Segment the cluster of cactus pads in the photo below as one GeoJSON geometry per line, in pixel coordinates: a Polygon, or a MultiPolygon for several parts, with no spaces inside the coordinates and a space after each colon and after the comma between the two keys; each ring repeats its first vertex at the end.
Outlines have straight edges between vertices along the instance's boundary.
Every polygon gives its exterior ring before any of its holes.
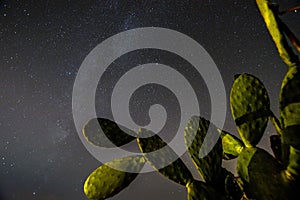
{"type": "Polygon", "coordinates": [[[192,160],[201,176],[203,181],[196,180],[181,159],[177,158],[168,165],[164,165],[170,157],[176,156],[175,152],[157,135],[146,129],[140,129],[138,133],[129,130],[107,119],[100,118],[91,120],[83,127],[83,134],[92,144],[103,147],[106,143],[107,138],[116,146],[121,146],[135,140],[143,154],[118,159],[104,164],[91,173],[84,185],[84,191],[88,198],[96,200],[105,199],[113,196],[128,186],[136,177],[146,162],[167,178],[187,188],[188,200],[206,199],[210,200],[229,199],[294,199],[300,195],[300,109],[300,71],[299,60],[287,40],[298,50],[299,45],[297,39],[281,21],[278,15],[277,8],[266,0],[256,0],[258,7],[265,21],[270,34],[276,45],[282,59],[288,66],[288,70],[282,82],[279,103],[280,119],[274,115],[270,108],[270,100],[266,89],[262,82],[254,76],[249,74],[240,74],[235,76],[230,95],[230,105],[234,121],[241,139],[217,127],[204,118],[196,116],[191,117],[185,128],[184,135],[186,146],[192,160]],[[274,156],[262,149],[256,146],[262,137],[270,119],[278,134],[270,136],[270,141],[274,156]],[[219,139],[211,151],[204,157],[199,157],[199,152],[206,134],[220,134],[219,139]],[[237,159],[237,177],[222,167],[222,161],[231,159],[237,159]],[[106,137],[97,133],[94,128],[100,125],[106,137]],[[138,138],[139,134],[149,135],[149,137],[138,138]],[[133,173],[117,170],[119,168],[138,173],[133,173]],[[127,130],[131,132],[130,136],[126,134],[127,130]],[[156,154],[149,154],[152,152],[160,152],[156,154]],[[156,151],[163,148],[165,151],[156,151]]]}

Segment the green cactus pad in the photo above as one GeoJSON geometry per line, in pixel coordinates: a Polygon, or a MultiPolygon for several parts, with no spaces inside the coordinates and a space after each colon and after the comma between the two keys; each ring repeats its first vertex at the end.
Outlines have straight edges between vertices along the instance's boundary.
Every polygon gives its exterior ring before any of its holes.
{"type": "Polygon", "coordinates": [[[219,192],[209,185],[203,182],[194,180],[191,184],[190,183],[187,187],[188,195],[188,200],[224,200],[224,198],[218,193],[219,192]]]}
{"type": "Polygon", "coordinates": [[[177,183],[185,186],[193,180],[193,177],[191,173],[183,162],[178,156],[159,136],[154,134],[150,131],[145,129],[140,129],[139,134],[148,135],[153,135],[148,138],[137,138],[138,144],[145,157],[151,166],[152,166],[157,170],[163,175],[169,179],[177,183]],[[163,166],[168,165],[165,167],[163,166]]]}
{"type": "Polygon", "coordinates": [[[89,120],[84,126],[82,131],[86,139],[91,143],[96,146],[110,148],[114,148],[112,147],[118,146],[118,147],[126,144],[134,140],[135,139],[134,135],[136,135],[136,133],[110,120],[102,118],[96,118],[89,120]]]}
{"type": "Polygon", "coordinates": [[[270,101],[268,96],[267,91],[262,82],[257,78],[252,75],[248,74],[242,74],[236,78],[231,89],[230,98],[230,104],[233,117],[237,126],[238,131],[243,141],[246,146],[253,146],[257,145],[263,135],[266,128],[268,122],[268,118],[271,113],[270,108],[270,101]]]}
{"type": "Polygon", "coordinates": [[[244,148],[238,158],[237,165],[237,171],[239,175],[242,179],[244,183],[244,189],[246,194],[248,198],[255,199],[287,199],[286,196],[287,195],[284,188],[284,182],[281,175],[282,171],[282,167],[277,161],[277,160],[264,150],[259,148],[252,147],[248,148],[244,148]]]}
{"type": "Polygon", "coordinates": [[[280,106],[281,116],[284,121],[283,122],[283,128],[287,127],[287,126],[300,124],[299,109],[299,107],[293,107],[297,105],[294,104],[300,103],[300,74],[299,67],[293,67],[288,70],[282,82],[280,94],[280,106]],[[292,106],[292,108],[287,110],[285,110],[287,106],[292,106]]]}
{"type": "Polygon", "coordinates": [[[282,133],[283,138],[282,139],[284,143],[292,145],[296,148],[300,149],[300,134],[299,136],[300,128],[300,74],[299,67],[291,67],[284,78],[282,83],[280,95],[280,115],[282,127],[283,128],[282,133]]]}
{"type": "Polygon", "coordinates": [[[185,128],[184,133],[185,142],[188,148],[189,153],[193,161],[204,180],[209,183],[214,184],[218,184],[221,171],[222,159],[222,142],[220,137],[217,142],[212,149],[209,153],[208,151],[206,156],[201,159],[199,155],[200,153],[200,149],[207,151],[206,147],[201,148],[204,141],[204,139],[207,135],[208,130],[210,130],[209,134],[219,134],[217,128],[211,123],[207,120],[199,117],[193,116],[188,122],[185,128]]]}
{"type": "Polygon", "coordinates": [[[242,141],[240,139],[233,135],[225,131],[218,129],[218,130],[221,135],[222,141],[223,155],[223,159],[228,160],[236,158],[240,153],[244,147],[244,145],[242,141]]]}
{"type": "Polygon", "coordinates": [[[100,200],[108,198],[113,196],[118,193],[129,185],[136,177],[139,173],[132,173],[124,172],[125,170],[130,171],[134,171],[139,172],[145,164],[145,159],[141,156],[131,156],[109,162],[101,166],[91,173],[85,182],[84,187],[84,191],[86,195],[89,199],[96,200],[100,200]],[[119,168],[124,169],[124,171],[115,170],[119,168]]]}

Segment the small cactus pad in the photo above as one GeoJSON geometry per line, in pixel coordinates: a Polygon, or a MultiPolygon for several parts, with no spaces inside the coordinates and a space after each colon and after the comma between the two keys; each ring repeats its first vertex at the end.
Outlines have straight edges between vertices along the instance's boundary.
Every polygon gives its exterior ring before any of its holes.
{"type": "Polygon", "coordinates": [[[244,189],[246,194],[248,198],[255,199],[286,199],[283,188],[284,184],[281,173],[282,171],[282,167],[277,161],[277,160],[264,150],[259,148],[253,147],[248,148],[244,148],[238,158],[237,163],[237,171],[239,175],[242,179],[244,183],[244,189]]]}
{"type": "Polygon", "coordinates": [[[218,129],[221,135],[222,141],[223,155],[223,159],[228,160],[236,158],[240,153],[244,147],[244,145],[242,141],[240,139],[233,135],[225,131],[218,129]]]}
{"type": "Polygon", "coordinates": [[[86,180],[84,186],[84,191],[86,195],[89,199],[96,200],[100,200],[108,198],[113,196],[118,193],[129,185],[136,177],[139,173],[133,173],[125,172],[125,170],[129,171],[135,171],[139,172],[145,164],[145,159],[141,156],[131,156],[109,162],[101,166],[91,173],[89,177],[86,180]],[[124,171],[119,171],[114,168],[119,168],[124,169],[124,171]]]}
{"type": "Polygon", "coordinates": [[[193,180],[193,177],[191,173],[183,162],[173,150],[157,135],[154,135],[151,131],[144,129],[140,129],[139,134],[148,135],[153,135],[148,138],[137,138],[138,144],[145,157],[152,167],[153,167],[157,170],[163,175],[169,179],[177,183],[185,186],[193,180]]]}
{"type": "Polygon", "coordinates": [[[135,139],[134,135],[137,135],[134,132],[108,119],[100,118],[96,118],[89,120],[84,126],[82,131],[85,137],[88,141],[94,145],[101,147],[111,148],[117,146],[119,147],[128,143],[135,139]]]}
{"type": "Polygon", "coordinates": [[[219,134],[216,127],[206,119],[194,116],[190,118],[185,128],[184,134],[185,142],[188,148],[189,153],[193,161],[204,180],[209,183],[217,184],[221,172],[222,158],[222,142],[220,137],[217,142],[211,151],[206,153],[208,154],[202,158],[199,156],[200,152],[200,149],[205,151],[207,150],[206,146],[202,147],[205,137],[209,134],[219,134]]]}
{"type": "Polygon", "coordinates": [[[292,145],[296,148],[300,149],[300,134],[299,136],[300,128],[300,71],[300,67],[291,67],[284,78],[281,88],[280,97],[280,115],[282,127],[283,128],[282,135],[282,139],[284,143],[292,145]]]}
{"type": "Polygon", "coordinates": [[[190,183],[187,187],[188,195],[188,200],[224,200],[224,198],[218,193],[219,192],[209,185],[203,182],[194,180],[191,184],[190,183]]]}
{"type": "Polygon", "coordinates": [[[268,122],[268,118],[271,113],[270,108],[270,101],[268,96],[267,91],[262,82],[257,78],[252,75],[246,74],[240,74],[235,80],[232,87],[230,95],[230,104],[233,117],[237,126],[238,131],[243,141],[246,146],[253,146],[257,145],[263,135],[268,122]]]}

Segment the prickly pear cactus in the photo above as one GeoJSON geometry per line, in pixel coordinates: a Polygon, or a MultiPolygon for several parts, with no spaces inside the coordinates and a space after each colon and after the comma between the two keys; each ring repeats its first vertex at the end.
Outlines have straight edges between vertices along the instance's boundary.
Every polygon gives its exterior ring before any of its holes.
{"type": "MultiPolygon", "coordinates": [[[[216,200],[223,199],[240,199],[244,194],[239,183],[232,173],[221,167],[223,151],[221,138],[209,154],[201,159],[198,155],[201,146],[210,126],[215,133],[219,134],[217,128],[206,119],[197,117],[192,117],[186,127],[185,132],[185,138],[188,145],[189,143],[189,152],[199,172],[203,177],[205,182],[196,180],[182,160],[178,156],[159,136],[146,129],[140,129],[137,135],[150,136],[146,138],[136,137],[136,141],[143,155],[139,156],[126,157],[106,163],[91,173],[85,182],[84,187],[84,191],[88,198],[93,199],[106,199],[118,193],[129,185],[137,175],[137,173],[130,173],[130,171],[140,171],[146,162],[149,162],[152,167],[165,177],[176,183],[186,187],[188,194],[187,198],[191,200],[198,199],[212,199],[216,200]],[[219,162],[216,166],[214,162],[216,160],[219,162]],[[115,170],[119,168],[126,171],[115,170]],[[191,136],[191,133],[195,133],[195,136],[191,136]]],[[[97,119],[98,122],[102,121],[102,129],[107,130],[106,124],[108,127],[112,121],[105,119],[97,119]]],[[[85,129],[92,126],[88,123],[94,123],[96,120],[90,120],[85,126],[84,131],[92,131],[92,129],[85,129]]],[[[109,130],[113,132],[121,130],[114,123],[109,130]]],[[[231,142],[236,139],[235,143],[240,143],[242,142],[226,133],[231,142]]],[[[123,138],[122,144],[128,142],[127,138],[123,138]]],[[[92,133],[84,133],[86,134],[93,135],[92,133]]],[[[99,130],[96,127],[95,131],[99,130]]],[[[92,138],[87,136],[87,139],[92,138]]]]}
{"type": "Polygon", "coordinates": [[[94,171],[86,180],[84,186],[84,192],[88,198],[97,200],[109,198],[126,188],[138,175],[129,171],[139,172],[147,161],[156,171],[170,180],[187,188],[187,200],[218,200],[222,199],[227,200],[255,199],[259,200],[288,199],[294,199],[300,196],[300,134],[300,62],[293,49],[300,51],[300,43],[289,29],[281,20],[278,15],[278,7],[266,0],[255,0],[272,38],[284,63],[288,64],[288,70],[282,82],[279,100],[280,119],[276,117],[270,109],[270,100],[266,88],[258,78],[252,75],[244,73],[235,76],[230,95],[230,107],[240,138],[228,132],[217,127],[208,120],[198,116],[191,117],[186,126],[184,132],[185,143],[190,156],[196,168],[202,177],[203,181],[196,180],[182,160],[163,139],[146,129],[140,129],[139,133],[135,133],[127,128],[107,119],[91,119],[83,128],[83,133],[88,141],[94,145],[102,147],[121,146],[135,140],[141,151],[141,155],[122,158],[104,164],[94,171]],[[257,146],[263,135],[269,120],[271,121],[278,134],[270,136],[270,141],[274,156],[257,146]],[[236,159],[237,177],[222,167],[222,160],[236,159]],[[204,138],[209,134],[218,134],[220,138],[211,150],[206,145],[204,138]],[[138,135],[149,136],[140,139],[138,135]]]}
{"type": "MultiPolygon", "coordinates": [[[[291,67],[283,80],[280,98],[280,107],[281,123],[279,126],[282,130],[278,131],[282,134],[278,137],[272,136],[271,144],[274,151],[275,158],[267,152],[255,146],[261,138],[266,127],[269,118],[276,116],[270,111],[270,103],[266,89],[260,80],[252,75],[244,74],[238,76],[234,81],[231,92],[230,101],[233,118],[234,118],[240,135],[244,143],[244,146],[240,145],[239,152],[237,163],[237,171],[243,182],[244,191],[247,197],[253,199],[290,199],[299,194],[298,190],[292,189],[298,184],[295,180],[299,175],[300,163],[298,147],[299,143],[297,132],[298,132],[300,112],[297,113],[297,102],[300,96],[300,84],[297,67],[291,67]],[[290,147],[286,153],[286,146],[290,147]],[[283,161],[284,160],[288,163],[285,165],[283,161]],[[285,156],[288,158],[281,158],[285,156]]],[[[223,140],[226,138],[223,136],[223,140]]],[[[235,154],[238,154],[237,150],[235,154]]]]}

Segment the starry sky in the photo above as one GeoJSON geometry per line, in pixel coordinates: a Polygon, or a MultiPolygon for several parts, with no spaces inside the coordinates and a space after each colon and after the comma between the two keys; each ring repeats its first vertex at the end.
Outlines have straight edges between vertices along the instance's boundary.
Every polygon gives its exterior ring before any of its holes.
{"type": "MultiPolygon", "coordinates": [[[[228,95],[232,84],[234,74],[248,72],[260,78],[268,89],[273,111],[278,115],[278,98],[281,81],[287,68],[281,60],[262,20],[254,1],[222,1],[210,0],[188,1],[145,1],[135,2],[119,0],[102,1],[52,0],[38,1],[0,0],[0,106],[1,110],[0,121],[0,200],[11,200],[16,199],[63,200],[67,199],[84,200],[83,183],[85,179],[100,163],[84,147],[76,131],[72,114],[72,91],[77,72],[84,59],[94,47],[110,36],[129,29],[152,26],[172,29],[188,35],[202,45],[214,60],[222,76],[228,95]]],[[[134,199],[172,199],[177,200],[186,198],[186,190],[154,172],[140,175],[128,188],[111,199],[117,200],[134,199]]],[[[169,63],[175,65],[184,62],[172,54],[166,56],[167,52],[149,51],[145,52],[136,52],[117,60],[113,65],[124,71],[126,67],[149,62],[169,63]]],[[[109,85],[110,80],[116,80],[119,75],[110,74],[97,89],[96,102],[97,114],[102,117],[109,116],[107,97],[98,98],[109,85]]],[[[293,12],[281,17],[296,35],[300,36],[300,12],[293,12]]],[[[236,135],[236,131],[227,102],[228,112],[224,129],[236,135]]],[[[300,0],[276,0],[282,9],[300,4],[300,0]]],[[[266,148],[269,146],[269,137],[275,130],[269,126],[259,146],[266,148]]],[[[209,114],[209,98],[203,94],[201,106],[209,114]]],[[[233,162],[228,162],[225,166],[233,170],[233,162]]],[[[199,86],[199,91],[205,90],[205,86],[199,86]]]]}

